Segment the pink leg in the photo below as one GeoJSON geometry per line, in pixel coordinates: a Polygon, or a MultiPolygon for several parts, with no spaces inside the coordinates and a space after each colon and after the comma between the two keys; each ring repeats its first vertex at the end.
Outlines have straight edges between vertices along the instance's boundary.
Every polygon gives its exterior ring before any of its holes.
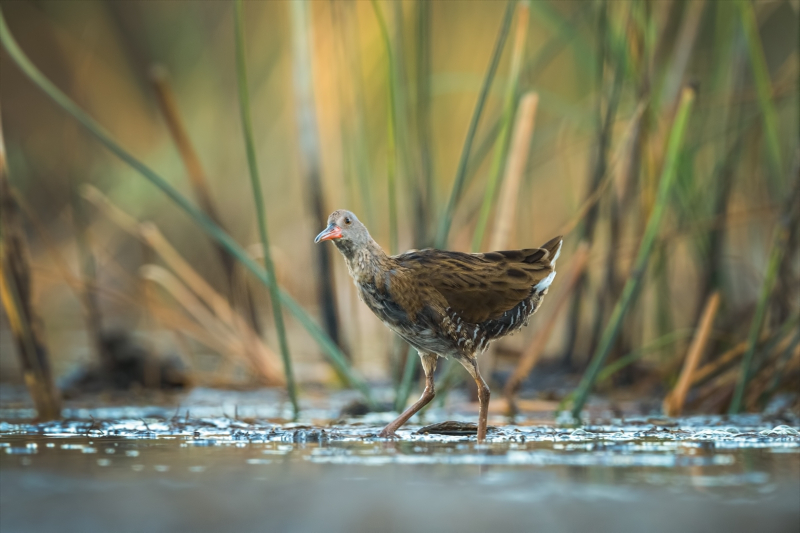
{"type": "Polygon", "coordinates": [[[426,386],[419,400],[417,401],[406,410],[396,419],[386,426],[379,434],[380,437],[396,437],[396,431],[414,415],[434,398],[435,392],[433,376],[438,356],[434,354],[420,353],[421,360],[426,379],[426,386]]]}
{"type": "Polygon", "coordinates": [[[490,397],[490,390],[480,374],[476,357],[474,354],[470,357],[458,358],[459,361],[471,375],[475,381],[477,386],[480,409],[479,410],[478,427],[477,439],[480,444],[485,441],[487,430],[488,408],[490,397]]]}

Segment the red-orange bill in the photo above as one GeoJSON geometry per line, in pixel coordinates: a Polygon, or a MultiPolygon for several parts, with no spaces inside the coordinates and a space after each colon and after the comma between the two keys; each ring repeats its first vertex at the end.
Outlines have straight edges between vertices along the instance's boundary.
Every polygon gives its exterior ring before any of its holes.
{"type": "Polygon", "coordinates": [[[334,224],[331,224],[316,237],[314,242],[317,243],[324,241],[342,238],[342,231],[340,227],[334,224]]]}

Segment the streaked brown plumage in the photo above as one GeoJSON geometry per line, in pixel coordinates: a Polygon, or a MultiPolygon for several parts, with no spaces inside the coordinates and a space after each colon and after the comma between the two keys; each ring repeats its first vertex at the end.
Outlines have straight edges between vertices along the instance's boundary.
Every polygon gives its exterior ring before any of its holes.
{"type": "Polygon", "coordinates": [[[426,376],[426,386],[421,398],[382,431],[381,436],[393,436],[395,431],[434,397],[433,374],[438,356],[453,357],[463,365],[476,381],[480,404],[478,440],[484,441],[490,391],[478,371],[477,357],[492,341],[519,330],[539,307],[555,275],[555,262],[560,252],[562,237],[553,238],[540,248],[474,254],[428,249],[411,251],[394,256],[387,256],[352,212],[338,209],[329,216],[327,227],[314,241],[332,240],[344,257],[361,299],[387,326],[418,350],[426,376]]]}

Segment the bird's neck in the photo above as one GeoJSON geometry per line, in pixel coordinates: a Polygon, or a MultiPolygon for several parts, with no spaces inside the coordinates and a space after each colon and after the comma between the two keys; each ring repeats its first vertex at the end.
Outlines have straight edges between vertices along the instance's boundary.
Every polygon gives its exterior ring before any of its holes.
{"type": "Polygon", "coordinates": [[[354,246],[351,242],[334,241],[338,248],[345,258],[350,273],[356,282],[364,282],[375,278],[377,274],[385,270],[390,259],[377,243],[371,239],[367,245],[359,246],[354,246]]]}

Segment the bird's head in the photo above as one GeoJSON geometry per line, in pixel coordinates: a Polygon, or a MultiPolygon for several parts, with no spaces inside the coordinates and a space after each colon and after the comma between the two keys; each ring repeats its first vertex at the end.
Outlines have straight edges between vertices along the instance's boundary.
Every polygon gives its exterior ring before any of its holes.
{"type": "Polygon", "coordinates": [[[372,239],[367,229],[352,212],[345,210],[336,210],[327,218],[328,226],[315,239],[315,243],[329,240],[333,240],[340,250],[361,248],[369,245],[372,239]]]}

